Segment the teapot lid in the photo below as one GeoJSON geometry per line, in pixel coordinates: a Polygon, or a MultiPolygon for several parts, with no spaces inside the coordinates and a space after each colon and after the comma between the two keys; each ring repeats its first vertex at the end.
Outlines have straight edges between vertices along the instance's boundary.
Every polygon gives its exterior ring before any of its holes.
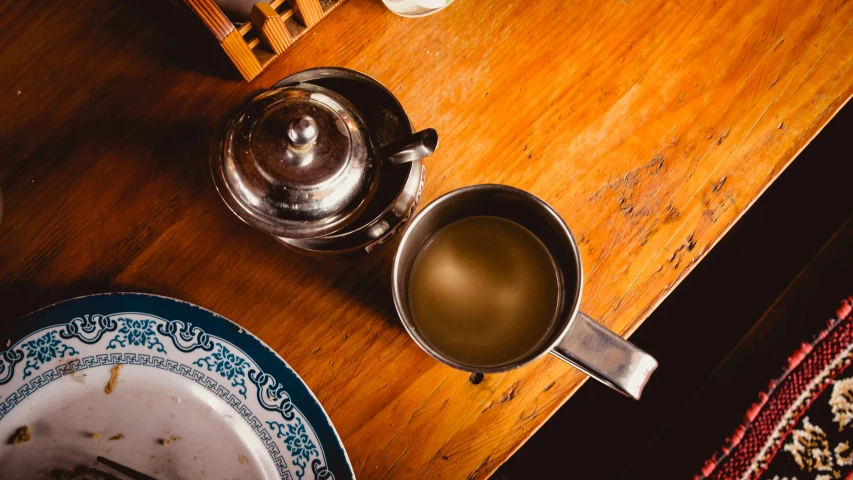
{"type": "Polygon", "coordinates": [[[371,145],[364,124],[355,108],[337,93],[312,84],[301,83],[271,89],[250,98],[234,111],[226,122],[224,135],[215,142],[211,158],[211,168],[220,195],[232,211],[246,223],[273,235],[290,238],[307,238],[321,236],[340,230],[356,219],[366,206],[377,187],[380,162],[378,156],[370,154],[371,145]]]}

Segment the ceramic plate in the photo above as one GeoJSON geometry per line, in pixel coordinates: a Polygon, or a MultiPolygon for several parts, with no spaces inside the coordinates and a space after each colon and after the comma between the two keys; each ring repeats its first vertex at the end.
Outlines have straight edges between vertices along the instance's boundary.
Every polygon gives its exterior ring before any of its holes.
{"type": "Polygon", "coordinates": [[[98,454],[160,479],[235,479],[342,480],[355,477],[340,439],[315,396],[282,358],[254,336],[228,320],[198,306],[168,298],[141,294],[105,294],[78,298],[50,306],[9,324],[0,342],[0,394],[0,435],[9,440],[21,426],[31,427],[31,440],[16,445],[5,442],[0,446],[0,468],[3,478],[46,478],[49,471],[91,464],[98,454]],[[116,365],[119,369],[110,394],[105,393],[116,365]]]}

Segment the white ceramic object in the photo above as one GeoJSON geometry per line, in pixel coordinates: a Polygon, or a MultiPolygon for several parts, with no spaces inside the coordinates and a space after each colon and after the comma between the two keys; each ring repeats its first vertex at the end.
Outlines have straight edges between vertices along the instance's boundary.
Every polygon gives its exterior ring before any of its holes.
{"type": "Polygon", "coordinates": [[[6,441],[22,426],[30,426],[32,439],[18,445],[0,444],[0,469],[3,478],[47,478],[49,471],[89,465],[100,455],[159,479],[255,479],[322,480],[355,478],[338,435],[316,398],[288,365],[261,341],[228,320],[193,305],[163,297],[138,294],[107,294],[79,298],[41,309],[13,325],[0,341],[9,345],[0,354],[0,433],[6,441]],[[111,394],[104,393],[114,366],[121,365],[111,394]]]}
{"type": "Polygon", "coordinates": [[[433,14],[443,9],[450,4],[454,0],[382,0],[388,9],[396,14],[405,17],[421,17],[433,14]]]}

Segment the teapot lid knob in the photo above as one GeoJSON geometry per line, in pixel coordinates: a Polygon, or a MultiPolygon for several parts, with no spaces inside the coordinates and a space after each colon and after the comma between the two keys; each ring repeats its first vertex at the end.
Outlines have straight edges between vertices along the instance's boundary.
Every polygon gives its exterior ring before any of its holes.
{"type": "Polygon", "coordinates": [[[289,126],[287,134],[291,145],[297,149],[304,149],[310,146],[317,140],[318,134],[318,129],[317,122],[311,117],[307,115],[302,115],[292,121],[289,126]]]}

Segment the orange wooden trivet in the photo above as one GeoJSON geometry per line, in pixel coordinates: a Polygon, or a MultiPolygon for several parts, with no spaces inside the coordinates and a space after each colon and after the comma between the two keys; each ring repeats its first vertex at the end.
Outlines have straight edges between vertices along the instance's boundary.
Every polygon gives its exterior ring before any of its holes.
{"type": "Polygon", "coordinates": [[[248,81],[254,78],[279,55],[344,0],[323,1],[315,0],[273,0],[268,3],[261,2],[254,5],[248,22],[236,26],[212,0],[173,0],[177,3],[185,3],[213,35],[242,76],[248,81]]]}

